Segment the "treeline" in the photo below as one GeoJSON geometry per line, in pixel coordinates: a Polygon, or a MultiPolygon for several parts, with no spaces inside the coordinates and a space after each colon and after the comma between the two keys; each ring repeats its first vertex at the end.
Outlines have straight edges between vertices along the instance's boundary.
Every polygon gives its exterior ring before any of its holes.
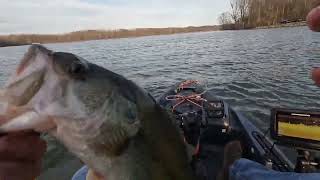
{"type": "Polygon", "coordinates": [[[287,23],[304,21],[309,11],[314,7],[320,4],[320,0],[230,0],[231,11],[229,12],[222,13],[218,20],[221,25],[223,29],[238,29],[253,28],[261,26],[268,26],[287,23]]]}
{"type": "Polygon", "coordinates": [[[196,27],[174,28],[141,28],[130,30],[123,29],[117,30],[108,31],[100,30],[94,30],[80,31],[57,35],[46,35],[28,34],[12,35],[0,36],[0,42],[12,42],[21,44],[42,43],[47,43],[70,42],[79,41],[96,40],[105,39],[120,38],[137,37],[144,36],[159,35],[163,35],[179,33],[199,32],[219,30],[219,26],[202,26],[200,27],[196,27]]]}

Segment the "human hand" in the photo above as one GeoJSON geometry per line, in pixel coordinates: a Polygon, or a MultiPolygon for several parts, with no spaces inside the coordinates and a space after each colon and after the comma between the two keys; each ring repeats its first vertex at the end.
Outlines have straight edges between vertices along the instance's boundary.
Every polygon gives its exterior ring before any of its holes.
{"type": "Polygon", "coordinates": [[[308,25],[311,30],[319,32],[320,30],[320,6],[317,7],[310,11],[307,17],[307,21],[308,25]]]}
{"type": "Polygon", "coordinates": [[[320,68],[314,68],[311,72],[311,76],[313,81],[314,81],[317,86],[320,86],[320,68]]]}
{"type": "MultiPolygon", "coordinates": [[[[320,31],[320,6],[317,7],[310,11],[307,17],[307,22],[310,29],[314,31],[320,31]]],[[[314,81],[317,86],[320,86],[320,68],[314,68],[311,73],[312,80],[314,81]]]]}
{"type": "Polygon", "coordinates": [[[40,174],[42,158],[46,150],[46,142],[41,139],[37,133],[33,132],[19,132],[15,133],[12,133],[0,136],[0,180],[33,180],[40,174]]]}

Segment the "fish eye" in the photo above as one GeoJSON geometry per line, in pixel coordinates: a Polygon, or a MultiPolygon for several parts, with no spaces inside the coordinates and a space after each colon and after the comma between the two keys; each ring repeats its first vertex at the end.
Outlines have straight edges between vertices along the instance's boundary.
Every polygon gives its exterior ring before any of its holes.
{"type": "Polygon", "coordinates": [[[78,75],[82,74],[86,72],[86,67],[80,62],[73,62],[70,67],[69,69],[69,73],[74,75],[78,75]]]}

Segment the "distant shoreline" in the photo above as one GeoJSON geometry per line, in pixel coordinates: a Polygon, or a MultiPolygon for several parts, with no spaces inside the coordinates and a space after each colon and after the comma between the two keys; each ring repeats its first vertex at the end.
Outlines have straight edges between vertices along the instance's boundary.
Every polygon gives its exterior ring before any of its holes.
{"type": "Polygon", "coordinates": [[[22,44],[13,42],[9,42],[3,41],[0,40],[0,49],[2,47],[6,47],[17,46],[28,45],[26,44],[22,44]]]}
{"type": "Polygon", "coordinates": [[[299,22],[295,22],[283,24],[272,25],[268,26],[262,26],[254,28],[255,29],[270,29],[279,28],[294,27],[307,26],[307,22],[306,21],[303,21],[299,22]]]}
{"type": "Polygon", "coordinates": [[[114,39],[123,38],[139,37],[146,36],[165,35],[186,33],[216,31],[220,30],[220,26],[216,25],[214,26],[202,26],[196,27],[192,26],[180,28],[140,28],[128,30],[126,29],[113,30],[109,31],[103,30],[93,30],[79,31],[63,34],[26,34],[4,35],[0,35],[0,47],[5,47],[6,45],[11,46],[15,44],[18,45],[25,45],[35,43],[61,43],[74,42],[96,40],[114,39]]]}
{"type": "MultiPolygon", "coordinates": [[[[112,39],[129,38],[149,36],[166,35],[199,32],[222,31],[221,26],[201,26],[199,27],[171,28],[143,28],[131,30],[121,29],[112,31],[94,30],[80,31],[63,34],[51,34],[46,35],[36,34],[28,34],[6,35],[0,35],[0,48],[3,47],[18,46],[29,45],[33,43],[59,43],[78,42],[96,40],[105,40],[112,39]]],[[[244,30],[248,30],[271,29],[275,28],[296,27],[305,26],[307,25],[305,21],[301,22],[297,22],[284,24],[280,24],[267,26],[262,26],[249,29],[239,29],[233,31],[244,30]]]]}

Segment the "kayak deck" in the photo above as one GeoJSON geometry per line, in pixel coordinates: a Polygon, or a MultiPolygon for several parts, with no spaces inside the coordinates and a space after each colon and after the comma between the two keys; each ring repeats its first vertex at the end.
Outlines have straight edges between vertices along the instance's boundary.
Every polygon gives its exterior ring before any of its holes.
{"type": "Polygon", "coordinates": [[[288,166],[288,160],[283,154],[263,133],[241,114],[236,112],[231,108],[224,101],[217,98],[210,92],[206,90],[204,86],[195,81],[185,81],[174,86],[157,101],[163,108],[172,113],[175,118],[177,125],[182,131],[184,135],[186,143],[196,148],[191,164],[196,174],[201,176],[203,180],[215,179],[222,169],[224,156],[224,148],[227,143],[236,140],[240,141],[243,149],[243,157],[265,164],[271,159],[273,163],[272,169],[283,171],[292,171],[292,167],[288,166]]]}
{"type": "Polygon", "coordinates": [[[182,130],[187,143],[197,148],[198,145],[198,151],[194,152],[192,165],[197,174],[204,176],[202,179],[216,179],[219,172],[221,172],[223,166],[224,146],[229,142],[235,140],[240,140],[243,135],[243,131],[239,122],[234,121],[230,118],[228,105],[221,100],[217,98],[207,91],[200,85],[195,83],[190,86],[179,89],[179,84],[175,86],[162,96],[158,101],[161,106],[165,109],[172,112],[178,125],[182,130]]]}

